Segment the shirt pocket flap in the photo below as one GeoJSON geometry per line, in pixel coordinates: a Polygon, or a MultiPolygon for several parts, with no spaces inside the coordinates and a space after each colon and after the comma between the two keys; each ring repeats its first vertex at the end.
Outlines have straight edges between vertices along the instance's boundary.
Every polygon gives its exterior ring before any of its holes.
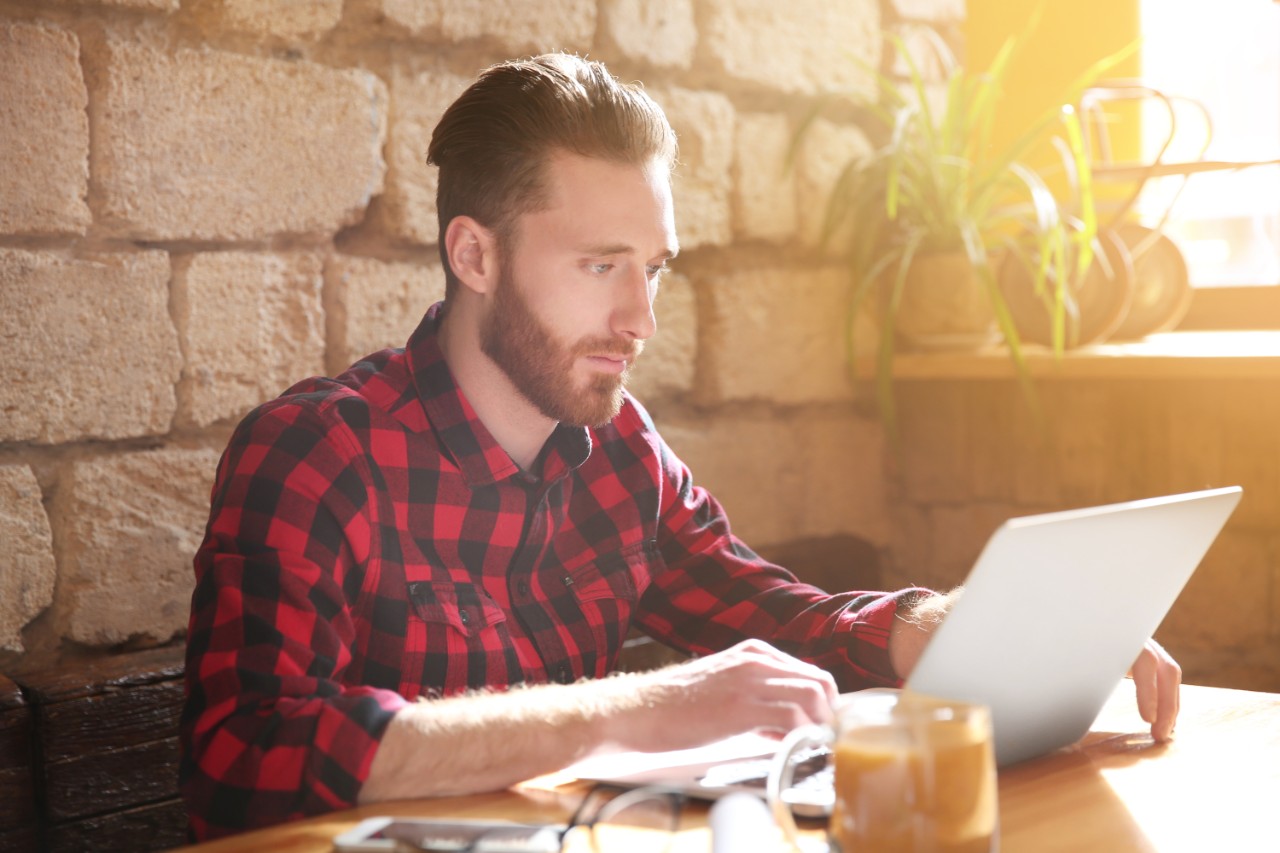
{"type": "Polygon", "coordinates": [[[572,570],[566,577],[566,583],[580,602],[607,599],[623,599],[636,600],[648,585],[657,568],[660,558],[656,540],[648,539],[628,546],[619,551],[603,555],[591,562],[572,570]]]}
{"type": "Polygon", "coordinates": [[[418,618],[427,623],[446,624],[468,637],[506,620],[506,616],[497,604],[486,594],[473,585],[425,581],[408,583],[409,599],[418,618]]]}

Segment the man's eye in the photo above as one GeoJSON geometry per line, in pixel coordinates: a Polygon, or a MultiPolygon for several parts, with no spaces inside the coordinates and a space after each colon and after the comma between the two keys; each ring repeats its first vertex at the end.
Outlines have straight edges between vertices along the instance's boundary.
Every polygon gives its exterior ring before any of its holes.
{"type": "Polygon", "coordinates": [[[593,273],[602,275],[608,272],[613,268],[613,264],[607,263],[595,263],[587,265],[588,270],[593,273]]]}
{"type": "Polygon", "coordinates": [[[668,268],[664,262],[663,264],[649,265],[646,268],[647,273],[649,278],[654,279],[659,277],[666,272],[668,268]]]}

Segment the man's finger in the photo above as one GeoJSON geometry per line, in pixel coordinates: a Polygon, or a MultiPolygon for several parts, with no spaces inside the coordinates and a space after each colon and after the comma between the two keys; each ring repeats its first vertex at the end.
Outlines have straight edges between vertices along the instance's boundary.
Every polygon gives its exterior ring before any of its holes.
{"type": "Polygon", "coordinates": [[[1155,718],[1152,724],[1152,736],[1158,741],[1167,741],[1172,736],[1180,706],[1181,669],[1175,661],[1152,639],[1147,647],[1152,651],[1156,676],[1157,709],[1155,718]]]}
{"type": "Polygon", "coordinates": [[[757,692],[757,699],[770,704],[782,704],[794,707],[804,718],[800,723],[828,723],[833,717],[832,703],[824,689],[824,684],[817,680],[805,678],[774,678],[766,682],[757,692]]]}
{"type": "Polygon", "coordinates": [[[1130,670],[1130,674],[1134,681],[1136,690],[1138,710],[1141,717],[1146,723],[1154,723],[1157,715],[1157,706],[1159,699],[1157,687],[1155,663],[1151,651],[1145,647],[1130,670]]]}
{"type": "Polygon", "coordinates": [[[1150,723],[1152,737],[1158,741],[1168,741],[1172,735],[1180,707],[1181,668],[1155,640],[1148,640],[1130,672],[1135,683],[1139,713],[1144,721],[1150,723]]]}

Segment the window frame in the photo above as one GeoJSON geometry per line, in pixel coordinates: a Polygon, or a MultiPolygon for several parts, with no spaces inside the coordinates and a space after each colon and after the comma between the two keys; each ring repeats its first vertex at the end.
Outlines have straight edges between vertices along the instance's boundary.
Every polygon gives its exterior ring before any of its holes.
{"type": "Polygon", "coordinates": [[[1267,284],[1255,286],[1223,287],[1193,287],[1193,296],[1187,313],[1174,331],[1273,329],[1280,328],[1280,285],[1267,284]]]}

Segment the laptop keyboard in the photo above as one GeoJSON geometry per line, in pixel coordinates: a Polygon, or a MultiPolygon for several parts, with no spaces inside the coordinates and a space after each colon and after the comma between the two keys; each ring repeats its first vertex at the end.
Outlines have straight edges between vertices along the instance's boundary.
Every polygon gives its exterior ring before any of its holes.
{"type": "MultiPolygon", "coordinates": [[[[793,761],[795,766],[791,791],[820,794],[832,791],[834,780],[834,769],[829,760],[832,751],[826,746],[796,751],[793,761]]],[[[772,758],[762,758],[728,763],[711,768],[699,781],[704,787],[717,788],[733,786],[764,789],[766,785],[772,758]]]]}

